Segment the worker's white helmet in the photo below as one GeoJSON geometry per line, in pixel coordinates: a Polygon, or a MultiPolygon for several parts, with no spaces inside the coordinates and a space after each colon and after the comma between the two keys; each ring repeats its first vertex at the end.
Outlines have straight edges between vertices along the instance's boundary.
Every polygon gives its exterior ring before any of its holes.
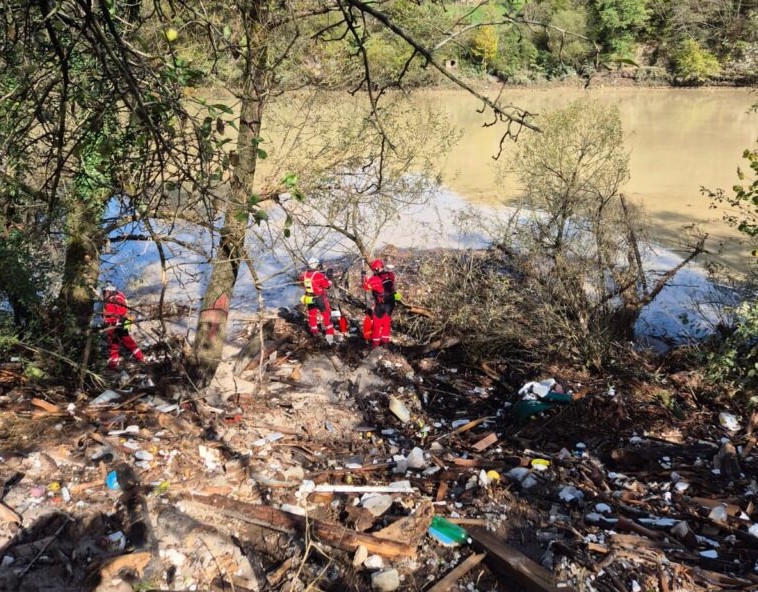
{"type": "Polygon", "coordinates": [[[110,284],[104,288],[104,292],[114,293],[117,292],[117,288],[114,285],[110,284]]]}
{"type": "Polygon", "coordinates": [[[309,269],[316,269],[319,265],[319,261],[317,258],[313,257],[308,260],[307,264],[309,269]]]}

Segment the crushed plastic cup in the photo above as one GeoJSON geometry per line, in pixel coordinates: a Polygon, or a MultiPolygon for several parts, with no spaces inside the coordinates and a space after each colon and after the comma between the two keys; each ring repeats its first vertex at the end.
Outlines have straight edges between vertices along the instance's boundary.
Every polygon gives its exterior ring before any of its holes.
{"type": "Polygon", "coordinates": [[[400,421],[404,423],[410,420],[410,413],[406,406],[398,399],[394,396],[390,396],[389,401],[389,409],[397,416],[400,421]]]}
{"type": "Polygon", "coordinates": [[[536,459],[532,459],[531,464],[532,468],[538,471],[544,471],[548,469],[550,465],[550,461],[546,459],[538,458],[534,458],[536,459]]]}

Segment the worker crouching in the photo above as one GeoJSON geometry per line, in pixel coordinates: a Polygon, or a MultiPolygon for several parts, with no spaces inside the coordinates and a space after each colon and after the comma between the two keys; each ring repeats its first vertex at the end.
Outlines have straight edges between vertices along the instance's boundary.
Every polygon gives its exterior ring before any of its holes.
{"type": "Polygon", "coordinates": [[[108,367],[116,370],[121,360],[120,352],[122,344],[138,362],[144,362],[144,355],[137,345],[135,341],[129,334],[132,322],[129,316],[129,310],[125,295],[113,286],[107,286],[103,292],[103,321],[107,329],[106,333],[109,352],[108,367]]]}

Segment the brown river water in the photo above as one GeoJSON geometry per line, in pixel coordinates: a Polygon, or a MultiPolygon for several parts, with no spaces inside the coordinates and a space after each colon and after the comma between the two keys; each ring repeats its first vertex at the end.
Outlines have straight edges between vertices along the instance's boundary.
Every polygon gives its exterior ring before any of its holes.
{"type": "MultiPolygon", "coordinates": [[[[579,98],[587,97],[619,107],[630,157],[631,178],[624,189],[625,195],[643,206],[648,218],[651,238],[664,246],[676,248],[685,226],[696,224],[710,234],[712,251],[716,251],[720,242],[725,242],[721,259],[739,267],[749,262],[749,247],[734,242],[737,233],[721,222],[721,213],[710,208],[710,201],[701,195],[701,187],[730,189],[737,181],[737,167],[746,165],[741,155],[746,148],[754,148],[758,139],[758,114],[748,112],[750,106],[758,101],[758,94],[747,89],[691,89],[603,88],[591,89],[538,89],[509,90],[503,95],[507,102],[538,113],[560,108],[579,98]]],[[[454,124],[463,131],[463,137],[445,161],[445,184],[469,202],[485,204],[506,203],[518,197],[521,190],[517,179],[496,174],[513,156],[512,145],[500,158],[504,164],[496,163],[491,156],[497,153],[502,127],[482,127],[487,117],[478,113],[479,102],[460,91],[434,91],[423,98],[446,110],[454,124]]]]}

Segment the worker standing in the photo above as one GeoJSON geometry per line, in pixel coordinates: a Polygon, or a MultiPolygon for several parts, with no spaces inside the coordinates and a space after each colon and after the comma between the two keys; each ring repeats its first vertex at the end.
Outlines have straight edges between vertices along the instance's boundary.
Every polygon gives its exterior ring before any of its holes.
{"type": "Polygon", "coordinates": [[[128,350],[138,362],[144,362],[144,355],[137,345],[135,341],[128,333],[132,322],[129,313],[128,305],[125,295],[114,286],[110,285],[103,290],[103,321],[107,328],[107,337],[109,352],[108,367],[114,369],[118,367],[121,360],[120,351],[122,345],[128,350]]]}
{"type": "Polygon", "coordinates": [[[330,268],[324,273],[319,269],[320,263],[318,259],[312,257],[307,263],[308,269],[301,274],[300,281],[303,286],[305,293],[300,301],[307,306],[309,331],[315,336],[319,335],[318,314],[320,313],[327,343],[334,344],[334,329],[331,317],[331,310],[326,292],[332,286],[331,277],[332,273],[330,268]]]}
{"type": "Polygon", "coordinates": [[[369,278],[362,270],[362,279],[363,289],[372,293],[374,300],[373,317],[371,331],[371,345],[372,349],[382,345],[389,345],[391,329],[391,317],[396,301],[400,299],[400,295],[395,289],[395,276],[393,272],[385,269],[382,259],[376,259],[369,264],[372,274],[369,278]]]}

